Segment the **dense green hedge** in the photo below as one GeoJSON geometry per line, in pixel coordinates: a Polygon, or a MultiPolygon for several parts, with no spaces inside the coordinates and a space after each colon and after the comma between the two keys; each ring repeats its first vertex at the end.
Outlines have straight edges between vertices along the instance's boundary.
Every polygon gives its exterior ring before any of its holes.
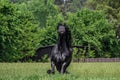
{"type": "Polygon", "coordinates": [[[74,14],[68,14],[68,19],[67,23],[70,27],[72,31],[73,40],[73,44],[75,45],[79,45],[94,47],[94,50],[92,50],[89,52],[88,53],[88,57],[115,57],[120,56],[119,53],[120,47],[118,50],[114,50],[119,47],[119,45],[116,39],[115,31],[113,26],[109,23],[105,16],[104,12],[100,11],[98,11],[85,9],[80,11],[79,11],[74,14]],[[115,54],[116,53],[118,54],[115,54]]]}
{"type": "MultiPolygon", "coordinates": [[[[72,13],[68,11],[68,13],[67,11],[64,17],[62,13],[61,12],[59,6],[58,6],[54,4],[54,0],[48,0],[50,1],[44,0],[23,0],[19,2],[16,0],[16,3],[10,2],[13,0],[0,0],[0,61],[3,62],[3,61],[8,62],[17,61],[22,58],[26,56],[30,56],[34,55],[36,49],[41,46],[51,45],[56,44],[57,38],[57,34],[56,27],[59,22],[64,22],[68,25],[71,30],[72,33],[73,45],[77,45],[88,46],[89,48],[87,57],[120,57],[120,41],[116,39],[115,30],[115,23],[110,23],[110,17],[108,20],[106,17],[106,12],[103,10],[92,10],[86,9],[76,10],[76,12],[72,13]],[[90,50],[90,47],[94,47],[94,49],[90,50]]],[[[84,55],[76,56],[79,57],[85,57],[84,55]]],[[[77,52],[75,48],[74,53],[77,52]]],[[[83,51],[83,49],[80,50],[83,51]]]]}
{"type": "Polygon", "coordinates": [[[39,30],[38,23],[35,22],[34,17],[31,12],[27,11],[22,11],[18,8],[16,7],[18,6],[7,1],[1,0],[0,3],[0,61],[16,61],[18,59],[22,58],[24,56],[29,55],[33,55],[38,43],[39,43],[39,30]]]}

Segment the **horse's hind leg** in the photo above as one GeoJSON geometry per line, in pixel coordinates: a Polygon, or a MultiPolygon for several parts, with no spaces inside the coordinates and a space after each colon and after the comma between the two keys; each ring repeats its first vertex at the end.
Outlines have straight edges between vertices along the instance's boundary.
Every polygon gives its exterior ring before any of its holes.
{"type": "Polygon", "coordinates": [[[50,74],[54,74],[55,72],[55,65],[53,61],[52,60],[51,65],[52,70],[48,70],[47,73],[50,74]]]}

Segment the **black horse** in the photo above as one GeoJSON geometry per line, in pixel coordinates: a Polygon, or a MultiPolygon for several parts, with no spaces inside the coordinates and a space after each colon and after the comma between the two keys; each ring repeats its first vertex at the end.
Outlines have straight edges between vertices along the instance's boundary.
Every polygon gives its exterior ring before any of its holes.
{"type": "Polygon", "coordinates": [[[61,74],[68,72],[66,70],[70,63],[72,58],[72,53],[71,38],[71,33],[68,27],[64,24],[58,24],[57,28],[58,32],[58,41],[56,45],[52,48],[51,55],[50,54],[51,65],[52,69],[47,71],[48,74],[54,74],[55,72],[55,66],[58,72],[59,70],[59,73],[63,73],[61,74]]]}

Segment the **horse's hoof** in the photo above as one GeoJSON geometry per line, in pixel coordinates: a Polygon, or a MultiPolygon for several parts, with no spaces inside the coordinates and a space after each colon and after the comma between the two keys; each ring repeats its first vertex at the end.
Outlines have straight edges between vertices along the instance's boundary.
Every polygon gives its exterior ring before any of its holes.
{"type": "Polygon", "coordinates": [[[64,73],[69,74],[71,73],[67,71],[64,73]]]}
{"type": "Polygon", "coordinates": [[[50,74],[54,74],[56,72],[51,71],[53,70],[48,70],[47,73],[50,74]]]}

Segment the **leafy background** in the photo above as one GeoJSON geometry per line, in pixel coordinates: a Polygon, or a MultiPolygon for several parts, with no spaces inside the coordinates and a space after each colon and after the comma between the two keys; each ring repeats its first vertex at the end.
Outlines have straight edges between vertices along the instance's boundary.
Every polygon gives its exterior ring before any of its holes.
{"type": "MultiPolygon", "coordinates": [[[[113,1],[109,0],[69,0],[64,4],[59,0],[0,0],[0,62],[11,62],[18,61],[22,58],[26,56],[32,56],[34,55],[37,48],[43,46],[56,44],[57,38],[57,36],[56,27],[59,22],[65,22],[69,27],[72,33],[73,43],[73,45],[77,45],[88,46],[89,48],[94,47],[94,49],[89,49],[87,57],[94,58],[103,57],[107,58],[120,57],[120,40],[116,38],[116,33],[120,33],[120,4],[119,6],[120,0],[113,1]]],[[[76,54],[76,48],[74,51],[74,58],[77,58],[76,54]]],[[[84,49],[81,49],[80,52],[84,52],[84,49]]],[[[81,55],[78,57],[86,57],[85,55],[81,56],[81,55]]]]}

